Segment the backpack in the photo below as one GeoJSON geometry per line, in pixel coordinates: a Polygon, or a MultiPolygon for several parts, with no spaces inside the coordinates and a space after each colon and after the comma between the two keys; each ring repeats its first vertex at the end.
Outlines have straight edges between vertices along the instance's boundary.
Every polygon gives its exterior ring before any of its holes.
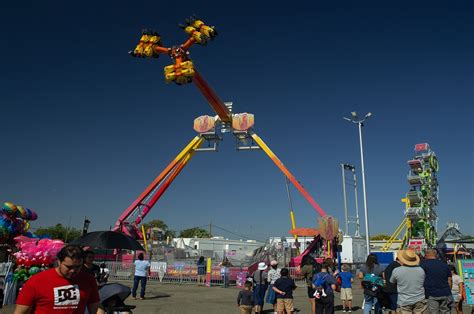
{"type": "Polygon", "coordinates": [[[328,275],[329,277],[329,274],[321,275],[318,274],[316,277],[316,281],[315,279],[314,284],[316,287],[317,288],[321,288],[326,289],[326,282],[325,280],[328,275]]]}
{"type": "Polygon", "coordinates": [[[326,279],[329,274],[325,273],[327,274],[323,275],[317,274],[314,282],[315,288],[316,286],[314,295],[316,299],[320,299],[322,296],[323,298],[327,296],[325,292],[326,290],[327,282],[326,284],[326,279]]]}
{"type": "Polygon", "coordinates": [[[372,296],[377,296],[382,292],[384,284],[383,279],[379,276],[372,274],[368,273],[370,274],[365,274],[361,284],[364,289],[364,293],[367,295],[372,296]]]}

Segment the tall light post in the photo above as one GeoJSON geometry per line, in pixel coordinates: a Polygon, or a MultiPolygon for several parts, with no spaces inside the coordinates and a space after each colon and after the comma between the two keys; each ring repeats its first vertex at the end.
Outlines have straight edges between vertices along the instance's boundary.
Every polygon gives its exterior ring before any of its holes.
{"type": "Polygon", "coordinates": [[[356,112],[351,112],[351,118],[344,117],[344,119],[358,125],[359,134],[360,150],[361,158],[362,180],[363,194],[364,206],[365,220],[366,238],[367,254],[370,254],[370,237],[368,219],[367,197],[366,196],[365,172],[364,161],[363,147],[362,132],[362,127],[365,120],[369,118],[372,114],[371,112],[367,113],[362,119],[359,119],[356,112]]]}

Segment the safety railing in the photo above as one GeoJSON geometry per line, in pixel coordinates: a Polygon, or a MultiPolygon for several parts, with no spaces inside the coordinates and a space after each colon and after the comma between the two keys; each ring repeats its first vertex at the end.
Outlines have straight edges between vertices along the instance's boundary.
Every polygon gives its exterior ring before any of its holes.
{"type": "MultiPolygon", "coordinates": [[[[152,261],[151,273],[147,280],[158,281],[162,283],[181,284],[197,284],[198,278],[198,272],[197,265],[187,264],[182,263],[168,264],[162,263],[155,266],[152,261]]],[[[133,280],[134,271],[133,264],[129,263],[115,262],[106,262],[106,265],[109,270],[109,280],[133,280]]],[[[230,285],[235,285],[245,279],[248,274],[246,267],[229,267],[227,273],[230,285]]],[[[224,279],[221,266],[216,265],[211,266],[211,286],[216,285],[224,285],[224,279]]],[[[291,278],[293,278],[298,286],[303,286],[306,284],[304,278],[301,278],[299,267],[288,267],[291,278]]],[[[207,279],[207,274],[205,274],[203,279],[207,279]]]]}

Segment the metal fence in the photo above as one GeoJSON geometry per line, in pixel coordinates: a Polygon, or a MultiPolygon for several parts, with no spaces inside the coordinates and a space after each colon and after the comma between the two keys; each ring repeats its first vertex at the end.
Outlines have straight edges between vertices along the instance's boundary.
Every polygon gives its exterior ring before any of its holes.
{"type": "MultiPolygon", "coordinates": [[[[197,264],[188,261],[184,262],[167,263],[163,262],[152,262],[151,273],[148,279],[152,281],[158,281],[163,283],[186,284],[197,284],[197,264]],[[161,265],[161,272],[158,266],[161,265]]],[[[133,263],[127,262],[105,262],[109,271],[109,276],[110,280],[133,280],[133,263]]],[[[249,273],[247,267],[239,266],[241,267],[229,267],[227,273],[231,285],[236,285],[239,280],[244,280],[249,273]]],[[[216,261],[211,267],[211,285],[224,285],[224,278],[222,275],[222,269],[216,261]]],[[[300,267],[287,267],[289,271],[290,276],[298,286],[306,286],[305,279],[300,276],[300,267]]],[[[355,275],[358,271],[360,265],[353,264],[351,270],[355,275]]]]}
{"type": "MultiPolygon", "coordinates": [[[[154,268],[152,263],[151,273],[147,280],[158,281],[163,283],[184,284],[197,284],[197,265],[179,263],[171,264],[166,264],[161,270],[161,274],[158,269],[154,268]]],[[[109,280],[133,280],[133,263],[111,262],[106,262],[106,265],[109,270],[109,280]]],[[[248,275],[247,267],[229,267],[227,273],[229,277],[230,286],[238,284],[238,280],[244,278],[248,275]]],[[[211,285],[224,285],[224,278],[222,274],[222,268],[215,263],[211,268],[211,285]]],[[[294,279],[296,284],[300,286],[306,285],[304,279],[300,277],[300,271],[299,267],[289,267],[290,276],[294,279]]]]}

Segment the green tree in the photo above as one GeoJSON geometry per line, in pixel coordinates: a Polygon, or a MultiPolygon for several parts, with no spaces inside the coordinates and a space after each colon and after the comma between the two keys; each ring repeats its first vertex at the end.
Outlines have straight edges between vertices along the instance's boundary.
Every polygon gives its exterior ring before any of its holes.
{"type": "Polygon", "coordinates": [[[62,224],[59,223],[54,226],[48,227],[42,227],[38,228],[35,232],[36,235],[41,236],[48,236],[52,238],[53,239],[57,239],[61,240],[65,242],[70,242],[82,236],[82,231],[75,228],[67,228],[62,225],[62,224]]]}
{"type": "Polygon", "coordinates": [[[164,235],[164,239],[168,238],[169,237],[171,239],[176,237],[176,232],[172,230],[169,230],[167,224],[163,221],[159,219],[155,219],[143,224],[146,231],[147,229],[154,227],[159,228],[163,231],[164,235]]]}
{"type": "Polygon", "coordinates": [[[210,238],[212,235],[206,230],[201,228],[195,227],[196,228],[191,228],[182,230],[179,235],[179,237],[187,238],[191,238],[195,237],[200,238],[210,238]]]}
{"type": "Polygon", "coordinates": [[[392,237],[390,235],[384,234],[378,234],[376,235],[372,236],[371,235],[370,240],[388,240],[392,237]]]}

